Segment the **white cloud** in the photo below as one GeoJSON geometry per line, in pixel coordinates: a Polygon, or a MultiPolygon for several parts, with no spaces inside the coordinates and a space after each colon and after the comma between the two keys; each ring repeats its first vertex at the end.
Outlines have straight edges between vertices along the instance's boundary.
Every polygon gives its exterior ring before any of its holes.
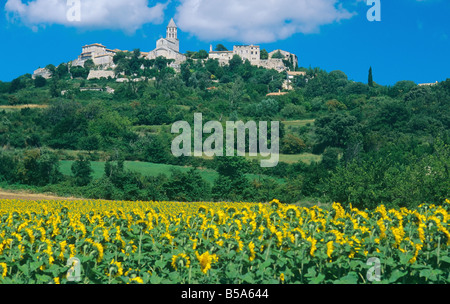
{"type": "Polygon", "coordinates": [[[251,43],[265,43],[287,38],[297,33],[311,33],[318,32],[321,26],[351,18],[354,14],[343,8],[339,0],[226,0],[180,0],[181,4],[177,8],[176,19],[181,30],[188,32],[204,40],[214,40],[221,39],[251,43]]]}
{"type": "Polygon", "coordinates": [[[157,3],[149,7],[149,0],[80,0],[80,20],[75,22],[71,21],[67,18],[67,12],[73,6],[67,4],[76,1],[58,0],[38,0],[22,2],[21,0],[7,0],[5,7],[8,18],[12,21],[20,21],[33,28],[50,24],[57,24],[61,25],[85,28],[114,29],[123,30],[127,32],[133,32],[140,28],[143,24],[150,23],[161,23],[164,19],[164,13],[167,3],[157,3]]]}

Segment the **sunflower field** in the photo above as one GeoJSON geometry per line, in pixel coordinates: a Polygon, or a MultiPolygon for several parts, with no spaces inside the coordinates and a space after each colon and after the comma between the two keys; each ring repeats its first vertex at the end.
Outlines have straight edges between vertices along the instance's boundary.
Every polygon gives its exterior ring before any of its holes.
{"type": "Polygon", "coordinates": [[[0,200],[0,283],[7,284],[200,284],[266,284],[403,283],[450,283],[450,255],[449,200],[440,205],[423,204],[416,209],[389,209],[382,205],[371,211],[358,209],[336,203],[328,208],[313,207],[309,208],[282,204],[276,200],[269,203],[226,203],[136,202],[91,200],[85,201],[42,201],[0,200]]]}

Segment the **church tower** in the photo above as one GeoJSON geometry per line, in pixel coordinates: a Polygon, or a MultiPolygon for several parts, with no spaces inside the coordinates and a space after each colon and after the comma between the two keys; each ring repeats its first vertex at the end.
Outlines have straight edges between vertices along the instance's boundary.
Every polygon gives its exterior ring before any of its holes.
{"type": "Polygon", "coordinates": [[[178,40],[177,35],[177,27],[173,19],[173,17],[170,21],[168,26],[167,27],[167,32],[166,39],[171,40],[178,40]]]}
{"type": "Polygon", "coordinates": [[[177,26],[172,18],[169,23],[167,27],[166,39],[171,42],[175,44],[175,49],[178,53],[179,51],[179,41],[177,35],[177,26]]]}

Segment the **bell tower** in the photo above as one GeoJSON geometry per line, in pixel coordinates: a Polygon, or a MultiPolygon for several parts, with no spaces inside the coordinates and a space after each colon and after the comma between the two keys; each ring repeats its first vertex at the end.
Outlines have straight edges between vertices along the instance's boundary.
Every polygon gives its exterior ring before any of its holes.
{"type": "Polygon", "coordinates": [[[177,35],[177,27],[173,19],[174,18],[172,18],[169,23],[167,27],[167,32],[166,39],[174,41],[178,40],[177,35]]]}
{"type": "Polygon", "coordinates": [[[177,26],[172,18],[169,23],[167,27],[166,40],[171,44],[170,48],[175,51],[178,52],[179,52],[179,41],[177,35],[177,26]]]}

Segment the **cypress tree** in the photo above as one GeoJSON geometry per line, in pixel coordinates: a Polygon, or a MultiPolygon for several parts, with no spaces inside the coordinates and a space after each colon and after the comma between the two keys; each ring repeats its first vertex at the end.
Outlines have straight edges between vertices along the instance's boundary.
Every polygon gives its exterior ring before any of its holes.
{"type": "Polygon", "coordinates": [[[373,87],[373,80],[372,67],[370,67],[369,72],[368,81],[368,85],[371,87],[373,87]]]}

